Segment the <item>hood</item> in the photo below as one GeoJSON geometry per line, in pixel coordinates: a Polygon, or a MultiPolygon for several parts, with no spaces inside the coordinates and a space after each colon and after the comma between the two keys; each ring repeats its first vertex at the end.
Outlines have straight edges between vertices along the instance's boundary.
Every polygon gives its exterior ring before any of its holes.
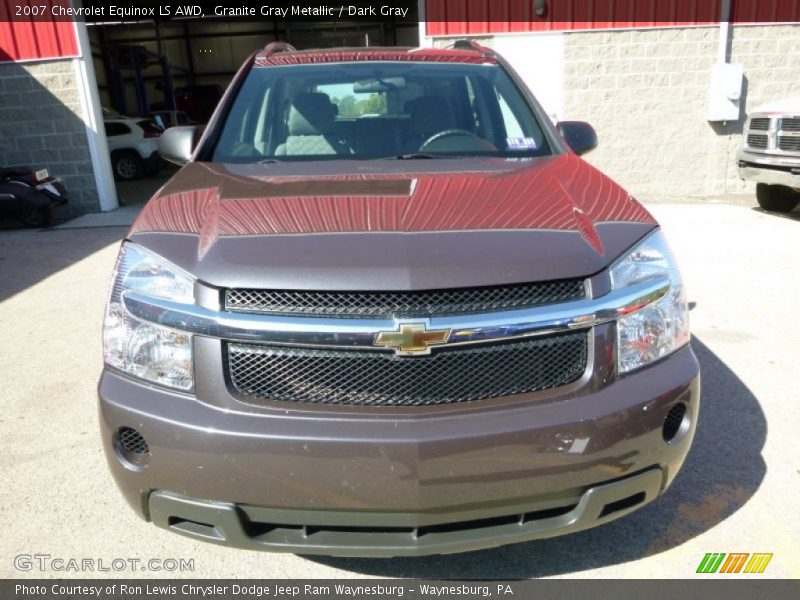
{"type": "Polygon", "coordinates": [[[572,153],[550,157],[526,159],[442,159],[403,161],[326,161],[277,163],[254,165],[189,164],[154,195],[133,226],[129,236],[210,284],[221,287],[258,287],[280,289],[375,290],[429,289],[528,282],[588,276],[601,270],[656,225],[651,215],[619,186],[572,153]]]}

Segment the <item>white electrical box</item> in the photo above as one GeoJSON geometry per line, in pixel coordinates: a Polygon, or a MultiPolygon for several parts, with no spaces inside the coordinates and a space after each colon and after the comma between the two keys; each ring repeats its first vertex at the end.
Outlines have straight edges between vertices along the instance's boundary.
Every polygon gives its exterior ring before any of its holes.
{"type": "Polygon", "coordinates": [[[740,105],[743,83],[743,66],[739,64],[717,63],[712,66],[707,115],[707,121],[737,121],[740,117],[740,105]]]}

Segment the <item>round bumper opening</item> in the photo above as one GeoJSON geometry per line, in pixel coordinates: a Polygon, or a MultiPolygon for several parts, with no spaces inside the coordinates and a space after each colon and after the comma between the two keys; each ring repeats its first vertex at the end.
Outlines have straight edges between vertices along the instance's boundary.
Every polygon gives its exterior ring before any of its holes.
{"type": "Polygon", "coordinates": [[[129,467],[138,468],[144,467],[149,461],[150,453],[148,444],[143,435],[135,429],[130,427],[121,427],[114,433],[114,447],[117,455],[121,462],[129,467]]]}
{"type": "Polygon", "coordinates": [[[689,429],[690,425],[690,418],[688,413],[686,404],[681,402],[671,407],[666,416],[662,429],[663,440],[669,444],[677,442],[684,436],[689,429]]]}

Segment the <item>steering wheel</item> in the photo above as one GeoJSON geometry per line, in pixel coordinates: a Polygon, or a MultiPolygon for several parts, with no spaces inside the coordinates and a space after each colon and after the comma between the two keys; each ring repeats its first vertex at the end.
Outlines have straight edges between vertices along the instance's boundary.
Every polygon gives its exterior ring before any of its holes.
{"type": "MultiPolygon", "coordinates": [[[[470,141],[480,140],[482,146],[487,143],[487,142],[475,134],[467,130],[454,128],[454,129],[443,130],[434,134],[425,140],[420,146],[419,151],[423,151],[427,150],[429,145],[449,137],[466,137],[471,138],[470,141]]],[[[448,148],[443,148],[443,150],[448,150],[448,148]]]]}

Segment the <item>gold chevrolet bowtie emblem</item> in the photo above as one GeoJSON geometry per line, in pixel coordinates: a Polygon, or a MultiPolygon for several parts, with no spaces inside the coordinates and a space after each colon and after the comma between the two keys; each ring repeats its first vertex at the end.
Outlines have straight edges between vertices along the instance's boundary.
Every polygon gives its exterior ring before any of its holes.
{"type": "Polygon", "coordinates": [[[406,356],[430,354],[430,345],[443,344],[448,340],[451,330],[427,330],[424,323],[401,324],[398,331],[383,331],[378,334],[374,344],[395,349],[396,355],[406,356]]]}

